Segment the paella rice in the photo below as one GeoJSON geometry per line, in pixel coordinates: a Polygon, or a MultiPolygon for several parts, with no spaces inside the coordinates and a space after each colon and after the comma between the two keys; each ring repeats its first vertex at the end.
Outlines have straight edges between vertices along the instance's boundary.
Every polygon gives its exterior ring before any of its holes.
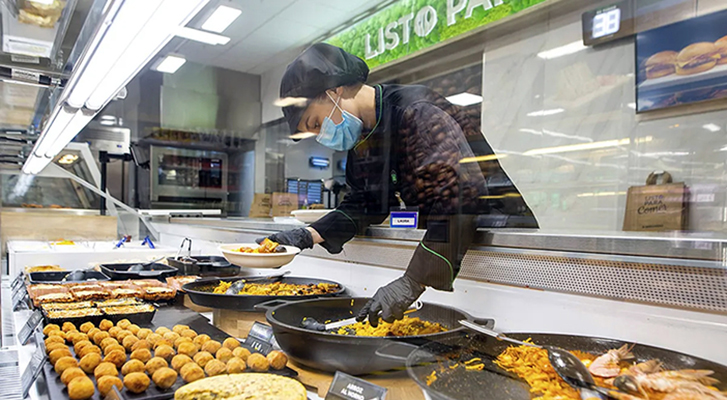
{"type": "MultiPolygon", "coordinates": [[[[275,296],[289,296],[312,295],[319,295],[337,292],[341,287],[337,284],[327,283],[309,284],[305,285],[301,284],[293,284],[281,282],[275,282],[266,284],[252,283],[246,283],[238,295],[275,296]]],[[[229,289],[233,282],[227,282],[221,281],[215,288],[213,293],[218,294],[224,294],[229,289]]]]}
{"type": "Polygon", "coordinates": [[[448,330],[442,324],[423,320],[418,317],[411,317],[405,316],[402,320],[398,320],[391,323],[380,321],[377,327],[371,326],[367,321],[359,322],[339,328],[335,333],[342,335],[369,336],[376,336],[380,337],[389,336],[413,336],[445,332],[448,330]]]}

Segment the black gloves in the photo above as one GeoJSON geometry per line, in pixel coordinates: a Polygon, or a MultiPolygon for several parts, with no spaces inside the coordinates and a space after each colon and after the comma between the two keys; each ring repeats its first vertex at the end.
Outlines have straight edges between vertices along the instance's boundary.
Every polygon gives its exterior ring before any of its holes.
{"type": "Polygon", "coordinates": [[[413,279],[405,275],[378,289],[372,298],[357,315],[356,318],[359,322],[364,320],[368,315],[368,320],[371,326],[378,327],[379,315],[385,321],[390,323],[403,318],[405,312],[411,304],[415,302],[425,290],[425,287],[421,285],[413,279]]]}
{"type": "MultiPolygon", "coordinates": [[[[268,237],[271,241],[276,242],[280,244],[297,247],[301,249],[312,249],[314,244],[312,234],[305,228],[297,228],[292,230],[284,231],[273,234],[268,237]]],[[[260,238],[256,240],[259,245],[265,238],[260,238]]]]}

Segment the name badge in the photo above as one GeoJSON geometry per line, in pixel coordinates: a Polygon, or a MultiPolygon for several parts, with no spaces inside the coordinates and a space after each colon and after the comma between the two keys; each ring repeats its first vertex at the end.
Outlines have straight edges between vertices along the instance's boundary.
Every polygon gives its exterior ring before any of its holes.
{"type": "Polygon", "coordinates": [[[390,216],[390,228],[405,228],[414,229],[418,227],[418,211],[391,211],[390,216]]]}

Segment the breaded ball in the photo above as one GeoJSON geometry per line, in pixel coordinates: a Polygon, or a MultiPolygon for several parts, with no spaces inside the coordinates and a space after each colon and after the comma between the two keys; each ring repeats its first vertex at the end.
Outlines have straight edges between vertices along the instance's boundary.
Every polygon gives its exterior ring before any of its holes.
{"type": "Polygon", "coordinates": [[[61,337],[65,342],[66,340],[66,336],[65,332],[64,332],[59,329],[57,330],[51,330],[48,334],[48,336],[56,336],[61,337]]]}
{"type": "Polygon", "coordinates": [[[94,327],[86,333],[88,336],[90,341],[91,339],[92,341],[93,335],[94,335],[98,332],[101,332],[100,328],[94,327]]]}
{"type": "Polygon", "coordinates": [[[212,354],[216,354],[216,353],[222,346],[219,341],[211,340],[203,344],[201,348],[201,351],[205,351],[210,353],[212,354]]]}
{"type": "Polygon", "coordinates": [[[160,334],[154,333],[150,333],[146,338],[147,342],[148,342],[153,346],[160,340],[162,340],[162,336],[160,334]]]}
{"type": "Polygon", "coordinates": [[[70,356],[65,356],[58,359],[54,365],[55,372],[60,375],[67,369],[71,368],[78,367],[78,362],[74,357],[70,356]]]}
{"type": "Polygon", "coordinates": [[[252,370],[258,372],[265,372],[269,370],[270,366],[269,362],[265,356],[259,353],[252,353],[248,358],[246,362],[248,367],[252,370]]]}
{"type": "Polygon", "coordinates": [[[178,372],[179,372],[184,365],[191,362],[195,362],[188,356],[183,354],[179,354],[175,356],[174,356],[171,361],[171,367],[178,372]]]}
{"type": "Polygon", "coordinates": [[[129,335],[129,336],[124,337],[122,343],[123,347],[127,350],[132,351],[132,349],[133,345],[137,342],[141,340],[137,338],[137,337],[133,335],[129,335]]]}
{"type": "Polygon", "coordinates": [[[187,363],[182,367],[180,371],[180,375],[185,382],[188,383],[201,379],[205,378],[205,372],[200,366],[195,363],[187,363]]]}
{"type": "Polygon", "coordinates": [[[98,365],[102,362],[102,358],[100,354],[96,353],[89,353],[81,358],[79,363],[79,367],[85,372],[89,374],[93,373],[98,365]]]}
{"type": "Polygon", "coordinates": [[[107,319],[103,319],[99,324],[99,329],[103,331],[108,331],[114,326],[113,322],[107,319]]]}
{"type": "Polygon", "coordinates": [[[225,339],[223,343],[223,347],[233,350],[238,347],[240,347],[240,343],[237,339],[230,337],[226,339],[225,339]]]}
{"type": "Polygon", "coordinates": [[[122,366],[121,371],[122,375],[127,375],[134,372],[145,372],[146,367],[144,363],[139,360],[135,359],[131,359],[122,366]]]}
{"type": "Polygon", "coordinates": [[[66,333],[66,340],[69,342],[74,343],[77,341],[84,340],[82,339],[84,334],[76,330],[71,330],[66,333]]]}
{"type": "Polygon", "coordinates": [[[118,350],[114,350],[107,354],[104,358],[104,362],[109,362],[113,364],[118,368],[122,367],[126,361],[126,356],[125,352],[118,350]]]}
{"type": "Polygon", "coordinates": [[[208,352],[203,351],[198,353],[193,357],[193,359],[199,366],[204,368],[208,362],[214,359],[214,356],[208,352]]]}
{"type": "Polygon", "coordinates": [[[61,330],[60,326],[56,324],[47,324],[49,325],[45,325],[43,329],[43,333],[45,336],[49,336],[49,333],[54,330],[61,330]]]}
{"type": "Polygon", "coordinates": [[[64,322],[62,326],[61,330],[67,333],[73,331],[77,331],[77,329],[75,325],[73,323],[69,322],[64,322]]]}
{"type": "Polygon", "coordinates": [[[119,321],[118,321],[116,325],[117,326],[125,330],[131,325],[131,322],[127,319],[123,319],[119,321]]]}
{"type": "Polygon", "coordinates": [[[68,386],[69,382],[73,379],[77,377],[85,377],[86,375],[84,371],[80,368],[76,367],[66,369],[62,374],[61,377],[61,381],[62,381],[64,385],[68,386]]]}
{"type": "Polygon", "coordinates": [[[53,351],[59,349],[66,349],[67,351],[68,347],[64,344],[60,343],[54,343],[56,342],[46,345],[46,353],[49,354],[53,351]]]}
{"type": "Polygon", "coordinates": [[[119,351],[125,354],[126,352],[124,347],[120,345],[116,344],[114,344],[107,346],[103,351],[104,355],[108,355],[112,352],[119,351]]]}
{"type": "Polygon", "coordinates": [[[157,370],[153,373],[152,377],[152,381],[160,388],[165,390],[172,387],[176,381],[178,375],[175,370],[167,367],[164,367],[157,370]]]}
{"type": "Polygon", "coordinates": [[[131,332],[132,334],[136,335],[139,331],[141,329],[138,325],[134,324],[131,324],[125,329],[131,332]]]}
{"type": "Polygon", "coordinates": [[[131,346],[131,351],[134,351],[140,349],[151,349],[151,345],[145,340],[144,339],[140,339],[131,346]]]}
{"type": "Polygon", "coordinates": [[[192,339],[185,337],[181,337],[177,339],[176,339],[174,343],[174,347],[177,348],[178,348],[181,343],[186,342],[193,343],[192,339]]]}
{"type": "Polygon", "coordinates": [[[247,348],[241,347],[239,347],[233,350],[233,356],[241,359],[245,362],[251,353],[247,348]]]}
{"type": "Polygon", "coordinates": [[[145,363],[149,361],[152,357],[150,350],[142,348],[143,349],[138,349],[132,352],[130,356],[130,359],[136,359],[145,363]]]}
{"type": "Polygon", "coordinates": [[[98,381],[100,377],[109,375],[110,376],[118,376],[118,372],[117,368],[113,363],[103,362],[98,365],[94,371],[94,378],[98,381]]]}
{"type": "Polygon", "coordinates": [[[213,376],[220,375],[226,373],[227,368],[226,363],[219,360],[211,360],[205,365],[204,370],[207,376],[213,376]]]}
{"type": "Polygon", "coordinates": [[[88,333],[91,329],[95,327],[93,323],[89,321],[90,322],[86,322],[80,325],[79,330],[83,333],[88,333]]]}
{"type": "Polygon", "coordinates": [[[100,348],[104,349],[108,346],[113,345],[119,345],[120,343],[115,339],[111,337],[109,337],[104,339],[103,339],[99,345],[100,348]]]}
{"type": "Polygon", "coordinates": [[[203,334],[196,336],[193,340],[193,341],[196,345],[200,347],[205,343],[211,340],[211,338],[209,335],[205,334],[203,334]]]}
{"type": "Polygon", "coordinates": [[[133,393],[140,393],[145,391],[149,387],[150,381],[149,377],[145,374],[140,372],[135,372],[125,376],[123,381],[125,386],[127,390],[133,393]]]}
{"type": "Polygon", "coordinates": [[[78,357],[83,357],[91,353],[96,353],[100,355],[102,354],[102,353],[101,349],[97,346],[93,345],[89,345],[79,349],[81,350],[77,353],[78,357]]]}
{"type": "Polygon", "coordinates": [[[71,341],[74,345],[78,342],[83,341],[90,341],[88,335],[77,331],[74,331],[72,336],[71,334],[71,341]]]}
{"type": "Polygon", "coordinates": [[[120,391],[123,389],[123,382],[116,376],[112,376],[106,375],[108,376],[103,376],[97,381],[98,390],[101,396],[105,397],[112,391],[114,386],[120,391]]]}
{"type": "Polygon", "coordinates": [[[123,329],[119,327],[115,326],[108,330],[108,332],[112,338],[116,338],[119,332],[123,331],[123,329]]]}
{"type": "Polygon", "coordinates": [[[177,351],[180,354],[184,354],[193,357],[197,354],[198,351],[197,346],[190,342],[184,342],[179,344],[177,351]]]}
{"type": "Polygon", "coordinates": [[[90,378],[85,376],[81,377],[77,377],[70,381],[68,385],[68,395],[71,400],[85,400],[91,398],[95,393],[95,388],[93,382],[90,378]]]}
{"type": "Polygon", "coordinates": [[[172,330],[173,332],[179,334],[185,330],[190,329],[190,327],[186,325],[177,324],[179,325],[173,325],[172,330]]]}
{"type": "Polygon", "coordinates": [[[269,353],[266,357],[271,367],[276,370],[280,370],[284,369],[288,362],[288,358],[286,354],[281,351],[274,350],[269,353]]]}
{"type": "Polygon", "coordinates": [[[159,357],[165,359],[168,363],[174,357],[176,353],[172,347],[168,345],[163,345],[156,347],[156,348],[154,353],[155,357],[159,357]]]}
{"type": "Polygon", "coordinates": [[[233,357],[232,351],[228,348],[222,347],[217,351],[215,355],[216,359],[226,363],[233,357]]]}
{"type": "Polygon", "coordinates": [[[241,359],[236,357],[232,357],[227,363],[227,368],[226,370],[228,374],[232,374],[239,373],[243,372],[246,368],[246,362],[241,359]]]}
{"type": "Polygon", "coordinates": [[[193,339],[197,336],[197,334],[194,330],[190,329],[185,329],[187,330],[183,330],[180,334],[180,336],[185,337],[187,337],[193,339]]]}
{"type": "Polygon", "coordinates": [[[121,342],[123,342],[123,339],[129,336],[136,336],[131,333],[132,332],[127,330],[123,330],[119,332],[118,332],[116,336],[116,339],[121,342]]]}
{"type": "Polygon", "coordinates": [[[163,338],[159,340],[154,344],[154,349],[155,349],[161,346],[167,346],[172,347],[173,345],[173,343],[163,338]]]}
{"type": "Polygon", "coordinates": [[[154,357],[147,362],[145,367],[146,371],[149,375],[153,375],[157,370],[161,368],[168,367],[168,364],[166,360],[160,357],[154,357]]]}
{"type": "Polygon", "coordinates": [[[136,336],[140,339],[145,339],[153,332],[151,329],[145,328],[141,328],[136,334],[136,336]]]}
{"type": "Polygon", "coordinates": [[[165,333],[172,332],[172,330],[166,327],[165,327],[161,326],[163,327],[158,327],[155,331],[155,333],[161,335],[159,336],[163,336],[165,333]]]}
{"type": "Polygon", "coordinates": [[[56,343],[65,344],[65,340],[62,338],[58,336],[50,336],[44,340],[44,342],[47,346],[50,343],[56,343]]]}
{"type": "Polygon", "coordinates": [[[168,332],[163,335],[163,339],[170,341],[168,342],[174,343],[177,339],[181,337],[180,335],[174,332],[168,332]]]}
{"type": "Polygon", "coordinates": [[[51,365],[55,365],[58,360],[63,357],[70,357],[73,355],[72,354],[68,348],[63,348],[65,349],[58,349],[54,350],[49,353],[49,358],[51,365]]]}
{"type": "Polygon", "coordinates": [[[74,345],[74,350],[77,354],[83,347],[94,345],[89,341],[87,340],[81,340],[83,341],[76,342],[74,345]]]}
{"type": "Polygon", "coordinates": [[[109,333],[104,331],[100,331],[100,332],[95,333],[92,338],[94,343],[98,345],[105,339],[110,337],[109,333]]]}

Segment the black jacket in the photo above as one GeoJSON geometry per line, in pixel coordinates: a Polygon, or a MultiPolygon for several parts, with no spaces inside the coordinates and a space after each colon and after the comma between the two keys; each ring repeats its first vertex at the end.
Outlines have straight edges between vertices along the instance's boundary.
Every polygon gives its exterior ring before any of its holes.
{"type": "Polygon", "coordinates": [[[477,215],[492,214],[526,217],[526,226],[537,227],[537,223],[527,205],[498,162],[493,151],[480,131],[459,108],[424,86],[381,85],[376,87],[376,111],[378,126],[347,154],[346,179],[351,190],[336,210],[310,225],[326,240],[321,245],[332,253],[341,253],[343,245],[357,234],[362,234],[368,225],[382,222],[399,202],[395,195],[398,191],[406,205],[419,207],[421,227],[427,228],[427,233],[410,263],[406,273],[422,284],[443,290],[449,290],[474,233],[477,215]]]}

